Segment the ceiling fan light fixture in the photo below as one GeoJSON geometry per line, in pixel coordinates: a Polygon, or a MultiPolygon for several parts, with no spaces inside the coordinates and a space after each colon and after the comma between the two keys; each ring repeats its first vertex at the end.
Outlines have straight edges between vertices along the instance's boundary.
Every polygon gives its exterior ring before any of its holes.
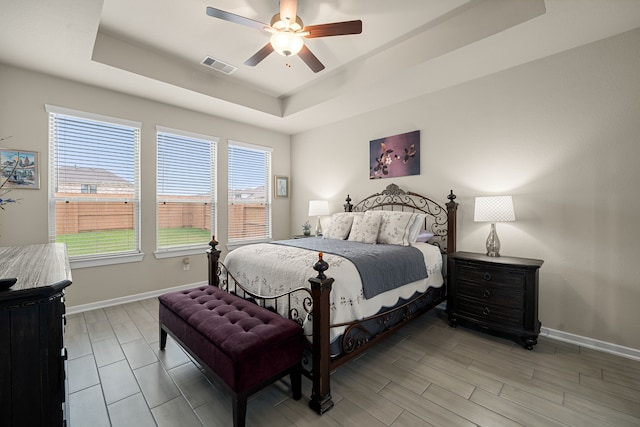
{"type": "Polygon", "coordinates": [[[211,7],[207,7],[206,11],[208,16],[262,30],[272,34],[270,42],[265,45],[252,56],[243,63],[252,67],[258,64],[274,51],[283,56],[287,57],[299,54],[302,61],[315,73],[321,71],[325,68],[321,61],[305,46],[303,38],[316,38],[349,35],[362,33],[362,20],[356,20],[321,24],[305,27],[303,22],[297,14],[297,8],[298,0],[280,0],[280,12],[273,16],[269,25],[259,21],[211,7]]]}
{"type": "Polygon", "coordinates": [[[289,31],[282,31],[272,34],[270,41],[272,46],[277,53],[284,56],[291,56],[295,55],[300,52],[304,44],[302,38],[294,33],[289,31]]]}

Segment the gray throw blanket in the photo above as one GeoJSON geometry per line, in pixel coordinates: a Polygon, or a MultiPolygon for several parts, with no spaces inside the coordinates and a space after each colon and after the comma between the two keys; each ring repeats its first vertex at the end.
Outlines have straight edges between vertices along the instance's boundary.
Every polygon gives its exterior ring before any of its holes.
{"type": "Polygon", "coordinates": [[[427,271],[423,254],[419,249],[409,246],[404,246],[380,244],[369,244],[357,242],[333,239],[313,238],[275,241],[271,243],[302,248],[341,256],[352,262],[360,274],[363,286],[364,297],[368,299],[386,291],[419,280],[427,278],[427,271]]]}

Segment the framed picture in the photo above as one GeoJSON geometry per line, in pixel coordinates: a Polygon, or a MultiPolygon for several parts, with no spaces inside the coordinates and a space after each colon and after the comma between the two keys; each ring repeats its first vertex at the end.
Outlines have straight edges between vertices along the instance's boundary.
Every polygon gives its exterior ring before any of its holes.
{"type": "Polygon", "coordinates": [[[274,176],[274,194],[276,198],[285,198],[289,196],[289,178],[284,176],[274,176]]]}
{"type": "Polygon", "coordinates": [[[38,152],[13,149],[0,149],[0,175],[1,173],[0,183],[4,182],[4,188],[27,189],[39,189],[40,185],[39,181],[39,159],[38,152]]]}
{"type": "Polygon", "coordinates": [[[369,159],[370,169],[370,179],[388,178],[415,175],[420,175],[420,130],[378,139],[370,141],[370,155],[369,159]]]}

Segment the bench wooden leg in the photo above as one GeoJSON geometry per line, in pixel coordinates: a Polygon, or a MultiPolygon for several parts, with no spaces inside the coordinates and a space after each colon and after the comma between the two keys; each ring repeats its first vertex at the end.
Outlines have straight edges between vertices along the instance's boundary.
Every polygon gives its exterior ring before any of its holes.
{"type": "Polygon", "coordinates": [[[238,394],[240,395],[234,393],[232,397],[232,403],[233,425],[235,427],[245,427],[246,415],[247,404],[248,396],[245,394],[238,394]]]}
{"type": "Polygon", "coordinates": [[[301,391],[302,375],[302,367],[300,362],[291,368],[290,375],[291,384],[293,399],[298,401],[302,395],[301,391]]]}
{"type": "Polygon", "coordinates": [[[160,350],[164,350],[166,346],[167,338],[167,333],[161,326],[160,329],[160,350]]]}

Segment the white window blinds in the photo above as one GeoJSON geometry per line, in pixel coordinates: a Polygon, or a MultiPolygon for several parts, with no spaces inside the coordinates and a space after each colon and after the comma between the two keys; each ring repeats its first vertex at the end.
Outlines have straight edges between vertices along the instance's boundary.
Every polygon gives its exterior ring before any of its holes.
{"type": "Polygon", "coordinates": [[[197,246],[204,246],[209,242],[214,231],[215,215],[216,140],[210,137],[162,128],[157,129],[157,247],[158,251],[197,246]]]}
{"type": "Polygon", "coordinates": [[[271,149],[247,144],[230,141],[228,149],[228,198],[229,202],[228,221],[229,243],[234,243],[271,239],[271,193],[270,189],[271,163],[271,149]]]}
{"type": "Polygon", "coordinates": [[[70,259],[77,259],[139,253],[139,162],[140,124],[133,122],[69,110],[58,107],[46,106],[49,113],[49,169],[50,173],[49,190],[49,241],[66,243],[70,259]]]}

